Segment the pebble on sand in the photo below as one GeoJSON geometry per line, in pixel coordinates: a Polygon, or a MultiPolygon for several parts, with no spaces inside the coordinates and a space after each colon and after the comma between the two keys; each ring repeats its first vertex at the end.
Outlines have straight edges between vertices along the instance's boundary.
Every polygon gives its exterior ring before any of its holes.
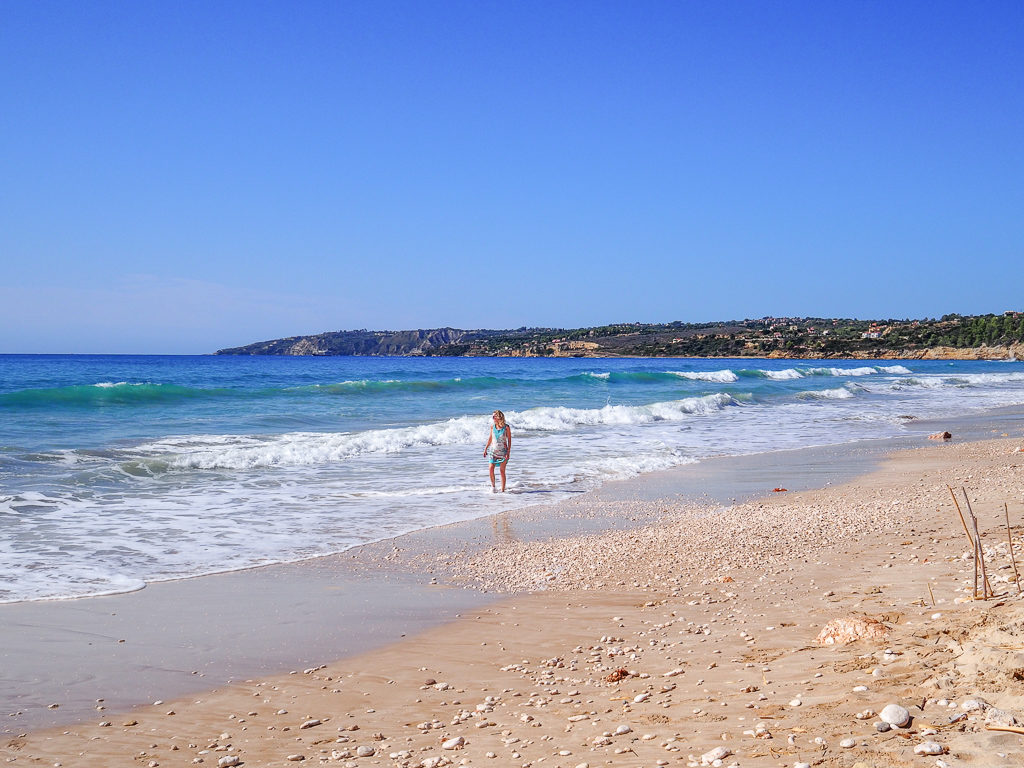
{"type": "Polygon", "coordinates": [[[731,750],[723,746],[719,746],[701,755],[701,765],[710,765],[717,760],[721,760],[732,754],[731,750]]]}
{"type": "Polygon", "coordinates": [[[933,741],[927,741],[929,742],[924,742],[914,747],[914,753],[917,755],[940,755],[944,753],[945,749],[941,744],[933,741]]]}
{"type": "Polygon", "coordinates": [[[904,727],[910,722],[911,718],[909,711],[905,708],[897,704],[889,704],[880,711],[879,716],[881,720],[891,725],[899,727],[904,727]]]}

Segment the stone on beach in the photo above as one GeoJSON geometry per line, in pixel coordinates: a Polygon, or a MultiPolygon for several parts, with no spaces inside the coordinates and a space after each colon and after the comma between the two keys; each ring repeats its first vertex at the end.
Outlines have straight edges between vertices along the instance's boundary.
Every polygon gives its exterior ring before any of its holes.
{"type": "Polygon", "coordinates": [[[863,616],[852,616],[833,619],[826,624],[815,639],[815,643],[819,645],[828,645],[845,644],[866,638],[871,639],[886,637],[888,631],[887,627],[879,621],[871,617],[863,616]]]}
{"type": "Polygon", "coordinates": [[[908,710],[903,706],[896,704],[889,704],[883,708],[879,714],[880,719],[887,724],[898,727],[904,727],[910,722],[911,716],[908,710]]]}
{"type": "Polygon", "coordinates": [[[731,750],[724,746],[719,746],[701,755],[701,765],[711,765],[717,760],[722,760],[726,757],[732,754],[731,750]]]}
{"type": "Polygon", "coordinates": [[[919,755],[939,755],[944,754],[945,748],[939,743],[932,741],[926,741],[914,747],[914,754],[919,755]]]}
{"type": "Polygon", "coordinates": [[[1018,719],[1010,712],[994,707],[989,707],[985,712],[984,722],[988,725],[1007,727],[1013,727],[1018,725],[1018,719]]]}

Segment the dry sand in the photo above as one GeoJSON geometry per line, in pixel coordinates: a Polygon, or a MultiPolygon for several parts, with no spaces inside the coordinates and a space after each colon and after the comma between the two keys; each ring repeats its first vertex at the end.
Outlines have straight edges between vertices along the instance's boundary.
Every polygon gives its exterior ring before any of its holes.
{"type": "MultiPolygon", "coordinates": [[[[1014,581],[1001,505],[1009,504],[1018,568],[1024,564],[1018,533],[1024,511],[1024,459],[1018,438],[940,445],[896,453],[880,470],[843,485],[720,508],[619,502],[618,514],[664,518],[639,529],[533,543],[511,540],[486,549],[432,556],[427,563],[440,581],[514,593],[507,599],[467,612],[459,620],[380,650],[283,676],[269,677],[116,715],[103,710],[88,724],[30,733],[5,742],[5,761],[27,765],[104,766],[278,766],[318,763],[351,766],[647,766],[668,765],[779,766],[1024,765],[1024,735],[988,728],[1024,717],[1024,605],[1014,581]],[[995,600],[970,601],[973,570],[966,537],[946,485],[966,488],[979,519],[995,600]],[[814,640],[830,620],[861,614],[884,624],[886,636],[821,647],[814,640]],[[878,732],[878,714],[889,704],[902,704],[912,718],[908,726],[878,732]],[[915,756],[915,748],[930,741],[944,754],[915,756]]],[[[406,557],[395,549],[389,568],[406,557]]],[[[423,554],[408,557],[422,567],[423,554]]]]}

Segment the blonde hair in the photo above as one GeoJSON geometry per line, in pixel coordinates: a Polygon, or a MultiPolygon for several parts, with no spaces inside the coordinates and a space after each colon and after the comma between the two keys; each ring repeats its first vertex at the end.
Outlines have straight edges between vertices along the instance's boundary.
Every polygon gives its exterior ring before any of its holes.
{"type": "Polygon", "coordinates": [[[498,424],[499,428],[504,428],[506,425],[506,421],[503,412],[499,410],[495,410],[492,415],[498,417],[498,424]]]}

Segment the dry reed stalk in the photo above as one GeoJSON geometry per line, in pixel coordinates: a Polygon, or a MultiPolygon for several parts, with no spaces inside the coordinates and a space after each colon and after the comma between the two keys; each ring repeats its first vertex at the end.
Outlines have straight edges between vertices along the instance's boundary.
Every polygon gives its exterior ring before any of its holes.
{"type": "Polygon", "coordinates": [[[974,545],[974,541],[966,522],[952,487],[947,484],[947,487],[950,492],[960,519],[966,535],[971,543],[973,549],[974,545]]]}
{"type": "Polygon", "coordinates": [[[926,582],[926,586],[927,586],[930,597],[932,607],[935,607],[935,601],[933,592],[930,583],[926,582]]]}
{"type": "Polygon", "coordinates": [[[977,547],[975,546],[973,550],[973,583],[972,600],[978,600],[978,558],[977,547]]]}
{"type": "Polygon", "coordinates": [[[1015,733],[1020,734],[1024,734],[1024,728],[1019,727],[1007,726],[1000,726],[986,725],[986,730],[993,731],[999,731],[1015,733]]]}
{"type": "MultiPolygon", "coordinates": [[[[987,600],[990,596],[990,586],[987,577],[987,573],[984,558],[983,548],[980,541],[980,535],[977,523],[977,519],[974,513],[964,487],[961,487],[962,491],[974,531],[974,537],[976,545],[976,560],[980,561],[982,580],[983,599],[987,600]]],[[[994,591],[991,591],[991,595],[994,596],[994,591]]]]}
{"type": "Polygon", "coordinates": [[[1010,526],[1008,514],[1008,505],[1004,502],[1004,512],[1006,520],[1010,556],[1013,567],[1015,578],[1015,582],[1018,588],[1018,594],[1021,594],[1023,590],[1020,583],[1018,571],[1013,550],[1012,536],[1010,526]]]}

